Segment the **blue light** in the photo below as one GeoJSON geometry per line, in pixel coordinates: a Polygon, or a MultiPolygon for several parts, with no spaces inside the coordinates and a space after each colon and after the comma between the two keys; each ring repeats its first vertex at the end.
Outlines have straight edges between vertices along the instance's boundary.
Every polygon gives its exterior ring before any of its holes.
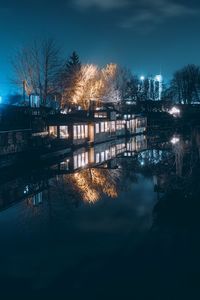
{"type": "Polygon", "coordinates": [[[146,164],[144,163],[146,162],[142,161],[140,162],[141,166],[144,166],[146,164]]]}
{"type": "Polygon", "coordinates": [[[2,104],[2,96],[0,96],[0,104],[2,104]]]}

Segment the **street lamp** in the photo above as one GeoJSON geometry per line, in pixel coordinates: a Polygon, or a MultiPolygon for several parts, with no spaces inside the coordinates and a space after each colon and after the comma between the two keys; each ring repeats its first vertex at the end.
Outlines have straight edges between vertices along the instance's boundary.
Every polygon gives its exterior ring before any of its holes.
{"type": "Polygon", "coordinates": [[[145,79],[144,75],[143,77],[142,75],[140,78],[141,81],[144,81],[145,79]]]}

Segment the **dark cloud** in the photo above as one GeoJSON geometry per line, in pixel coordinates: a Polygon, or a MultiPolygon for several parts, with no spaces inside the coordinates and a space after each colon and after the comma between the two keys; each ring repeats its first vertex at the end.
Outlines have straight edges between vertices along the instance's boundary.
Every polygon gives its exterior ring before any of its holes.
{"type": "Polygon", "coordinates": [[[80,9],[88,9],[93,8],[110,11],[116,10],[120,10],[120,17],[121,21],[118,25],[123,28],[127,28],[142,31],[149,31],[157,27],[158,25],[167,21],[170,19],[181,17],[187,17],[195,15],[198,15],[200,11],[193,8],[187,4],[182,2],[170,0],[133,0],[135,1],[127,0],[75,0],[75,5],[80,9]]]}
{"type": "Polygon", "coordinates": [[[168,0],[140,0],[140,4],[136,5],[133,5],[132,9],[132,13],[129,17],[124,19],[121,23],[121,27],[126,28],[130,28],[142,30],[150,30],[154,28],[160,24],[165,22],[170,19],[182,17],[189,17],[194,15],[198,15],[200,11],[193,8],[185,4],[172,1],[168,0]]]}
{"type": "Polygon", "coordinates": [[[94,7],[102,9],[109,9],[107,10],[118,8],[125,7],[130,4],[130,0],[74,0],[75,5],[80,8],[89,8],[94,7]]]}

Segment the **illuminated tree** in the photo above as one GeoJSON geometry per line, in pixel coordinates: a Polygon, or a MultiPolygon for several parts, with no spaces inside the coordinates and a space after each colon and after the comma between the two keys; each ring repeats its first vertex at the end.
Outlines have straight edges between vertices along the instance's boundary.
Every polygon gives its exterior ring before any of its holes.
{"type": "Polygon", "coordinates": [[[64,107],[70,103],[73,105],[82,107],[82,109],[89,109],[92,102],[96,106],[100,106],[105,103],[112,103],[116,104],[121,102],[126,92],[128,81],[128,72],[115,64],[108,64],[105,68],[101,69],[94,65],[90,65],[81,65],[80,69],[76,70],[75,75],[68,88],[67,87],[63,94],[63,99],[62,106],[64,107]]]}
{"type": "Polygon", "coordinates": [[[69,103],[76,106],[80,106],[81,108],[86,110],[90,108],[91,101],[99,101],[100,92],[102,88],[102,82],[100,76],[100,72],[97,66],[88,64],[86,65],[82,65],[80,69],[80,70],[77,71],[73,81],[71,83],[71,89],[70,87],[65,90],[64,91],[63,96],[63,100],[62,105],[63,107],[69,103]]]}

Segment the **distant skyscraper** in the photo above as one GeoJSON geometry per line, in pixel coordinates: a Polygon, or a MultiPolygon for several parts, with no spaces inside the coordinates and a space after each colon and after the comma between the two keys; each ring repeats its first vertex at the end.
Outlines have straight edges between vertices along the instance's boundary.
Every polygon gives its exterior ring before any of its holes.
{"type": "Polygon", "coordinates": [[[162,75],[157,75],[154,77],[150,77],[148,78],[149,84],[148,95],[148,99],[151,100],[158,101],[162,99],[163,83],[163,79],[162,75]]]}
{"type": "Polygon", "coordinates": [[[160,75],[156,75],[154,79],[154,88],[155,96],[155,100],[160,100],[162,99],[163,85],[163,78],[161,74],[160,75]]]}
{"type": "Polygon", "coordinates": [[[140,82],[138,86],[138,91],[140,91],[143,95],[144,93],[144,98],[147,100],[159,101],[162,100],[163,84],[163,78],[161,74],[159,75],[146,77],[146,78],[143,76],[140,77],[140,82]]]}

